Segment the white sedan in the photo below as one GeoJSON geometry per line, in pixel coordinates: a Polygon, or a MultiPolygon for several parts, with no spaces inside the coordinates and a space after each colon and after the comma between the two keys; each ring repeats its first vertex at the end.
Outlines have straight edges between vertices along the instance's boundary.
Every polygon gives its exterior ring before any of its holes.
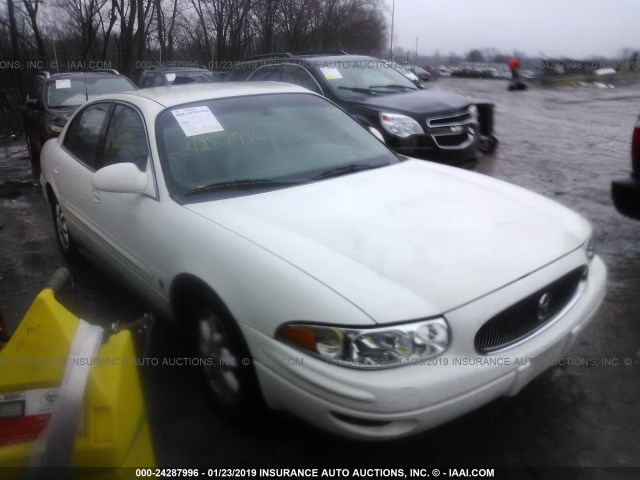
{"type": "Polygon", "coordinates": [[[385,439],[415,434],[470,411],[501,395],[512,395],[563,355],[596,313],[605,293],[606,267],[594,252],[589,223],[577,214],[539,195],[476,173],[399,156],[331,102],[296,86],[259,82],[148,89],[99,97],[80,108],[57,139],[47,142],[42,153],[42,187],[52,211],[59,244],[68,257],[81,247],[90,251],[155,305],[159,311],[192,334],[196,363],[201,364],[219,409],[241,414],[262,396],[270,407],[287,410],[320,427],[348,437],[385,439]]]}

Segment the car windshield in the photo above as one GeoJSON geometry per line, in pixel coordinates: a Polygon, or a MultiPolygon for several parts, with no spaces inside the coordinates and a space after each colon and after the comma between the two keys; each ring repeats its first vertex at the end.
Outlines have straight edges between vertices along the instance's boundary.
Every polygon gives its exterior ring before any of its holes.
{"type": "Polygon", "coordinates": [[[97,77],[89,76],[85,77],[79,76],[74,78],[60,79],[52,79],[48,82],[47,89],[47,105],[53,108],[78,106],[95,97],[103,94],[112,93],[117,93],[134,90],[135,86],[127,79],[123,77],[114,75],[113,77],[97,77]]]}
{"type": "Polygon", "coordinates": [[[347,114],[321,97],[303,93],[258,95],[210,100],[173,107],[161,113],[157,121],[157,138],[163,172],[171,192],[193,201],[202,197],[201,193],[224,195],[241,195],[315,181],[397,163],[399,159],[382,143],[347,114]]]}
{"type": "Polygon", "coordinates": [[[316,64],[315,68],[320,77],[326,79],[325,83],[336,96],[347,100],[368,95],[385,95],[415,90],[419,89],[389,62],[372,59],[349,61],[334,61],[316,64]]]}

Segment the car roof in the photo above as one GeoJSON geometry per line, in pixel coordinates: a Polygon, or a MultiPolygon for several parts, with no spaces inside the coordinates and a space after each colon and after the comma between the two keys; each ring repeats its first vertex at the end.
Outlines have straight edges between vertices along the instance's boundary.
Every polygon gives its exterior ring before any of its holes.
{"type": "Polygon", "coordinates": [[[203,66],[196,66],[192,67],[153,67],[145,70],[143,73],[167,73],[190,72],[194,72],[205,73],[207,72],[212,73],[212,71],[203,66]]]}
{"type": "Polygon", "coordinates": [[[279,65],[285,63],[299,63],[316,66],[320,66],[324,63],[355,62],[353,61],[387,61],[378,59],[374,57],[361,55],[329,55],[307,54],[299,54],[301,55],[281,56],[265,56],[240,63],[241,68],[247,66],[257,68],[266,65],[279,65]]]}
{"type": "MultiPolygon", "coordinates": [[[[123,75],[117,73],[102,71],[89,71],[85,72],[79,71],[71,72],[55,73],[51,74],[46,80],[64,79],[69,78],[88,77],[92,78],[99,77],[122,78],[128,78],[123,75]]],[[[44,74],[44,72],[39,74],[44,74]]]]}
{"type": "MultiPolygon", "coordinates": [[[[299,55],[290,58],[295,59],[305,60],[311,63],[334,62],[341,62],[339,61],[347,62],[367,60],[379,60],[373,57],[361,55],[315,55],[312,54],[308,55],[299,55]]],[[[281,61],[286,61],[286,58],[277,59],[281,61]]]]}
{"type": "Polygon", "coordinates": [[[176,105],[219,98],[223,98],[276,93],[304,93],[313,94],[306,89],[295,85],[275,82],[219,82],[221,83],[191,84],[172,86],[163,86],[141,89],[124,93],[104,95],[100,99],[131,100],[140,97],[153,101],[165,107],[171,107],[176,105]]]}

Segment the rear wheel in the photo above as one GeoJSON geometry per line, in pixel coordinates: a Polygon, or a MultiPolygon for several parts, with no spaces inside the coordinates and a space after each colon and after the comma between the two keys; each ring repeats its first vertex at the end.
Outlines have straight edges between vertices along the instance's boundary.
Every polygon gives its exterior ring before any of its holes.
{"type": "Polygon", "coordinates": [[[63,255],[70,260],[77,258],[77,246],[70,233],[64,212],[60,206],[58,200],[53,197],[52,206],[52,212],[54,225],[58,242],[63,255]]]}
{"type": "Polygon", "coordinates": [[[227,414],[237,416],[242,412],[244,416],[251,411],[251,407],[258,405],[260,397],[255,373],[247,346],[238,327],[231,317],[219,307],[214,300],[200,302],[192,311],[192,339],[196,352],[200,357],[204,379],[215,400],[227,414]]]}

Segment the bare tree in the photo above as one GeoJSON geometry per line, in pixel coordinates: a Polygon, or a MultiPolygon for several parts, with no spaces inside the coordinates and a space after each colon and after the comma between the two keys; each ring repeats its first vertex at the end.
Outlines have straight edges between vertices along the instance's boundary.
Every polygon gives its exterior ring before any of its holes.
{"type": "Polygon", "coordinates": [[[31,25],[35,42],[37,48],[37,52],[40,59],[44,60],[46,56],[44,44],[40,33],[40,29],[38,23],[38,13],[40,4],[40,0],[22,0],[22,3],[25,9],[31,25]]]}

